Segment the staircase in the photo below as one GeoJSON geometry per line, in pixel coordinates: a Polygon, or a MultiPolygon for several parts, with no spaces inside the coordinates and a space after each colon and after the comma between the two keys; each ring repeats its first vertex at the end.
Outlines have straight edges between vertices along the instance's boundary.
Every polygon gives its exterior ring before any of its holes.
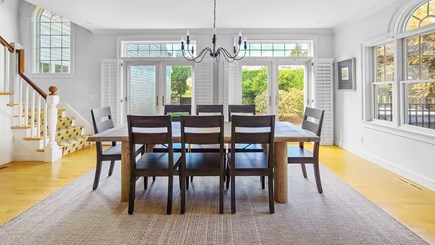
{"type": "MultiPolygon", "coordinates": [[[[50,94],[48,95],[31,80],[24,72],[24,51],[19,44],[6,42],[3,38],[0,37],[0,42],[3,47],[1,56],[0,68],[2,72],[0,79],[0,118],[2,134],[8,137],[12,137],[12,161],[38,161],[53,162],[66,155],[88,146],[87,136],[83,134],[85,125],[75,125],[76,117],[79,117],[79,122],[85,123],[89,134],[89,124],[68,105],[63,109],[58,109],[59,97],[57,94],[57,88],[53,86],[49,87],[50,94]]],[[[1,144],[8,144],[10,138],[8,138],[1,144]]],[[[7,147],[4,145],[0,145],[0,147],[7,147]]]]}

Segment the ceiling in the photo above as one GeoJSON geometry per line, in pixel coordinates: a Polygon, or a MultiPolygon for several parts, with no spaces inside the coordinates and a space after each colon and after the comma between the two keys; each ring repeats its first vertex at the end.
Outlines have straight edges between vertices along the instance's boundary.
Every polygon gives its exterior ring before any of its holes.
{"type": "MultiPolygon", "coordinates": [[[[25,0],[35,5],[40,6],[64,17],[94,32],[115,30],[172,29],[210,29],[213,25],[213,0],[147,0],[39,0],[25,0]]],[[[333,28],[338,26],[355,16],[374,11],[401,0],[263,0],[217,0],[217,29],[310,29],[333,28]]]]}

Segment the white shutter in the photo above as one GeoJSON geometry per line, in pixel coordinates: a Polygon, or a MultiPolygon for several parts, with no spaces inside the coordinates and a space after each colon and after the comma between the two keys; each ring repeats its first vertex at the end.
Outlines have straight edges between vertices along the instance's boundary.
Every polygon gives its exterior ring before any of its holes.
{"type": "Polygon", "coordinates": [[[195,64],[195,76],[194,87],[195,85],[194,91],[195,105],[208,104],[213,104],[213,63],[210,61],[203,61],[200,63],[195,64]]]}
{"type": "Polygon", "coordinates": [[[122,123],[121,117],[122,111],[121,112],[122,105],[120,101],[121,96],[120,75],[121,64],[120,60],[116,59],[103,59],[101,62],[101,107],[105,107],[109,106],[111,110],[113,120],[115,125],[122,123]]]}
{"type": "Polygon", "coordinates": [[[234,86],[236,82],[236,62],[230,63],[223,61],[219,64],[219,103],[224,105],[224,112],[225,120],[228,120],[227,115],[228,117],[228,106],[230,103],[230,96],[231,96],[230,92],[234,93],[235,92],[230,90],[230,84],[234,86]]]}
{"type": "Polygon", "coordinates": [[[334,134],[333,129],[334,128],[333,121],[333,110],[334,106],[333,99],[333,59],[319,59],[316,61],[315,72],[315,82],[316,80],[315,89],[315,107],[319,109],[323,109],[325,111],[322,130],[321,137],[321,145],[333,145],[333,138],[334,134]]]}

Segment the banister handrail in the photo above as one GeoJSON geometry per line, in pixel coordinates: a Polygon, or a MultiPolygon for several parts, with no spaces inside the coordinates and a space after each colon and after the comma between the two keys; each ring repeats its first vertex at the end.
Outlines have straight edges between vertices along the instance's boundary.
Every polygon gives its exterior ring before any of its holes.
{"type": "Polygon", "coordinates": [[[11,45],[4,39],[0,36],[0,42],[3,46],[7,48],[10,53],[13,53],[14,51],[14,49],[12,45],[11,45]]]}
{"type": "Polygon", "coordinates": [[[39,94],[45,99],[47,99],[47,94],[39,87],[24,73],[20,73],[19,75],[39,94]]]}

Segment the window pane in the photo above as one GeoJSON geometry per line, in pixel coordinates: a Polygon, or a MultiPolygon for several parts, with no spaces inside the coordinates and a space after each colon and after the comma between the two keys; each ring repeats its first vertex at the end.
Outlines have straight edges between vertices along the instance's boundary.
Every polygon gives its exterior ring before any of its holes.
{"type": "Polygon", "coordinates": [[[62,25],[61,23],[53,23],[52,21],[51,26],[51,35],[61,35],[61,31],[62,25]]]}
{"type": "Polygon", "coordinates": [[[394,81],[394,64],[390,64],[392,65],[385,65],[385,81],[394,81]]]}
{"type": "Polygon", "coordinates": [[[72,45],[70,43],[71,37],[69,36],[62,36],[62,45],[64,48],[68,48],[72,45]]]}
{"type": "Polygon", "coordinates": [[[377,65],[376,68],[376,81],[379,82],[384,82],[385,80],[384,66],[382,65],[377,65]]]}
{"type": "Polygon", "coordinates": [[[69,61],[71,59],[70,56],[70,49],[66,48],[63,48],[62,51],[62,60],[65,61],[69,61]]]}
{"type": "Polygon", "coordinates": [[[137,55],[137,51],[127,51],[127,57],[136,57],[137,55]]]}
{"type": "Polygon", "coordinates": [[[41,48],[40,51],[40,60],[50,60],[50,49],[48,48],[41,48]]]}
{"type": "Polygon", "coordinates": [[[294,44],[285,44],[285,49],[287,50],[291,50],[295,48],[296,44],[292,43],[294,44]]]}
{"type": "Polygon", "coordinates": [[[50,33],[50,23],[41,23],[40,26],[40,35],[49,35],[50,33]]]}
{"type": "Polygon", "coordinates": [[[408,67],[407,72],[408,70],[408,80],[415,80],[419,79],[419,64],[420,60],[419,55],[419,37],[415,37],[407,39],[407,55],[408,59],[407,61],[408,67]]]}
{"type": "Polygon", "coordinates": [[[58,15],[53,15],[51,19],[52,22],[60,22],[58,23],[62,22],[62,18],[58,15]]]}
{"type": "Polygon", "coordinates": [[[132,50],[137,50],[138,46],[137,48],[137,45],[132,44],[128,44],[126,45],[127,51],[132,50]]]}
{"type": "Polygon", "coordinates": [[[434,79],[435,77],[435,45],[435,33],[433,33],[426,35],[422,36],[421,41],[421,55],[422,53],[421,62],[421,70],[420,79],[426,80],[429,79],[434,79]]]}
{"type": "Polygon", "coordinates": [[[43,22],[50,22],[51,20],[52,15],[51,12],[47,11],[48,10],[43,10],[42,15],[41,13],[40,21],[43,22]]]}
{"type": "Polygon", "coordinates": [[[60,72],[65,73],[69,73],[70,71],[70,62],[66,61],[62,61],[62,71],[60,72]]]}
{"type": "Polygon", "coordinates": [[[297,44],[299,45],[296,45],[300,47],[296,49],[299,49],[298,55],[296,56],[301,57],[307,57],[308,55],[308,45],[306,44],[297,44]]]}
{"type": "Polygon", "coordinates": [[[57,48],[62,46],[62,37],[60,36],[51,36],[51,47],[53,47],[57,48]]]}
{"type": "Polygon", "coordinates": [[[284,50],[284,44],[273,44],[274,51],[275,50],[284,50]]]}
{"type": "Polygon", "coordinates": [[[284,57],[284,50],[274,50],[273,55],[275,57],[284,57]]]}
{"type": "Polygon", "coordinates": [[[405,100],[405,123],[416,126],[435,129],[435,83],[425,82],[427,83],[414,83],[405,85],[405,92],[407,96],[405,100]]]}
{"type": "Polygon", "coordinates": [[[434,23],[435,23],[435,18],[433,17],[435,12],[435,1],[433,0],[424,3],[412,13],[407,22],[406,26],[406,30],[411,30],[424,26],[434,23]]]}
{"type": "Polygon", "coordinates": [[[62,35],[70,35],[71,31],[70,23],[62,23],[62,35]]]}
{"type": "Polygon", "coordinates": [[[260,57],[261,55],[261,51],[255,50],[251,50],[250,55],[251,56],[256,57],[260,57]]]}
{"type": "Polygon", "coordinates": [[[375,115],[373,116],[377,119],[381,120],[392,121],[392,84],[375,84],[374,87],[375,109],[374,107],[375,115]]]}
{"type": "Polygon", "coordinates": [[[48,47],[46,48],[50,47],[50,36],[40,36],[40,47],[44,48],[48,47]]]}
{"type": "Polygon", "coordinates": [[[249,44],[249,48],[252,50],[260,50],[261,48],[261,44],[249,44]]]}
{"type": "Polygon", "coordinates": [[[150,46],[150,50],[155,51],[160,51],[161,49],[159,44],[153,44],[151,45],[150,46]]]}
{"type": "Polygon", "coordinates": [[[59,61],[62,60],[61,54],[62,56],[62,50],[59,48],[52,48],[51,50],[51,54],[50,58],[53,62],[55,60],[59,61]]]}
{"type": "Polygon", "coordinates": [[[263,52],[265,50],[272,50],[273,49],[273,45],[271,44],[262,44],[262,48],[263,52]]]}

